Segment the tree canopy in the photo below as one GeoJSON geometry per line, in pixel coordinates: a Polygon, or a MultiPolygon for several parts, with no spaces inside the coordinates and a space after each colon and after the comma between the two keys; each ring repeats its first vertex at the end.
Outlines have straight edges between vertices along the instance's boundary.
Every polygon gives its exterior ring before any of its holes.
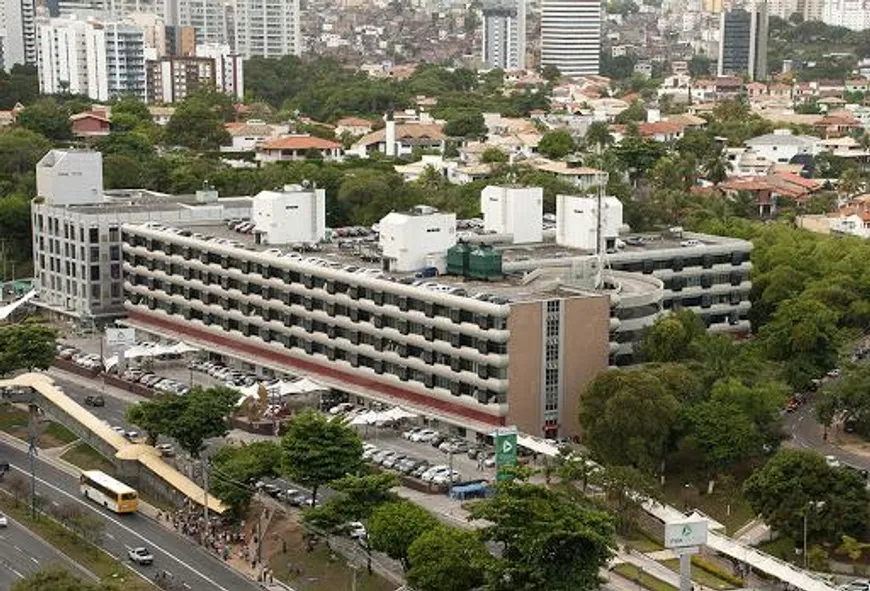
{"type": "Polygon", "coordinates": [[[549,589],[555,591],[569,591],[598,588],[599,582],[599,570],[607,563],[614,545],[614,530],[611,518],[605,513],[545,487],[517,480],[501,482],[495,496],[472,505],[470,509],[472,519],[485,519],[491,524],[481,530],[482,540],[499,544],[502,548],[501,556],[493,559],[492,565],[487,571],[487,589],[494,591],[549,589]]]}
{"type": "Polygon", "coordinates": [[[227,445],[222,447],[210,458],[211,468],[210,492],[227,505],[239,512],[246,507],[253,493],[253,483],[265,476],[276,476],[280,473],[281,459],[281,449],[277,443],[270,441],[256,441],[239,447],[227,445]]]}
{"type": "Polygon", "coordinates": [[[777,530],[795,539],[799,539],[802,534],[804,515],[809,512],[806,519],[808,535],[815,542],[837,542],[845,535],[861,537],[866,527],[870,497],[866,488],[864,479],[856,470],[830,467],[822,456],[812,451],[785,449],[780,451],[761,469],[755,472],[744,484],[744,493],[755,511],[762,515],[767,523],[777,530]]]}
{"type": "Polygon", "coordinates": [[[441,526],[423,532],[408,548],[408,560],[410,567],[407,573],[408,582],[419,591],[470,591],[480,588],[485,581],[486,569],[492,558],[489,552],[474,532],[441,526]]]}
{"type": "MultiPolygon", "coordinates": [[[[374,509],[368,522],[368,533],[372,549],[383,552],[401,563],[407,572],[409,564],[409,551],[413,543],[423,534],[438,527],[438,520],[424,508],[405,500],[399,500],[383,504],[374,509]]],[[[423,563],[417,561],[421,568],[423,563]]]]}
{"type": "Polygon", "coordinates": [[[319,487],[332,481],[356,472],[362,465],[362,443],[355,431],[340,421],[334,421],[318,413],[308,411],[297,414],[290,422],[288,430],[281,441],[283,457],[283,469],[293,481],[312,488],[312,495],[315,500],[319,487]]]}
{"type": "Polygon", "coordinates": [[[48,369],[54,361],[56,353],[55,349],[57,334],[55,329],[49,325],[36,322],[23,323],[0,326],[0,375],[6,375],[18,370],[48,369]]]}

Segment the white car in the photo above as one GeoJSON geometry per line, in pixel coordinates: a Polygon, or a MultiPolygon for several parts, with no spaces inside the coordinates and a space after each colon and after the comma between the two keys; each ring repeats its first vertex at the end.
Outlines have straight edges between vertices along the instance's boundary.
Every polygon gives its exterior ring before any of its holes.
{"type": "Polygon", "coordinates": [[[431,429],[424,429],[410,436],[410,441],[415,442],[423,442],[431,440],[437,433],[437,432],[431,429]]]}
{"type": "Polygon", "coordinates": [[[154,559],[153,555],[144,547],[139,547],[137,548],[133,548],[128,551],[128,558],[133,562],[141,566],[150,565],[153,563],[154,559]]]}
{"type": "Polygon", "coordinates": [[[6,515],[2,514],[0,514],[0,527],[7,527],[8,525],[8,519],[6,515]]]}
{"type": "Polygon", "coordinates": [[[438,485],[442,485],[446,484],[451,481],[454,483],[461,481],[461,475],[454,469],[451,474],[449,471],[436,474],[432,479],[432,483],[438,485]]]}
{"type": "Polygon", "coordinates": [[[835,456],[831,455],[826,455],[825,458],[827,465],[832,468],[837,468],[841,467],[841,463],[835,456]]]}
{"type": "Polygon", "coordinates": [[[363,539],[367,536],[367,532],[365,526],[360,522],[352,522],[348,524],[348,535],[353,539],[363,539]]]}
{"type": "Polygon", "coordinates": [[[683,247],[695,247],[700,246],[701,242],[695,239],[687,239],[689,240],[684,240],[680,242],[680,246],[683,247]]]}

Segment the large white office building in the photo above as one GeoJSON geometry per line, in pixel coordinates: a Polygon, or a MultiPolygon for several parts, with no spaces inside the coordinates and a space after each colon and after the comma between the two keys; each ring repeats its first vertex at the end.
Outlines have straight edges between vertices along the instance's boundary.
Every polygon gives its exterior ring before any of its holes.
{"type": "Polygon", "coordinates": [[[244,99],[244,78],[243,57],[237,52],[232,50],[229,44],[222,43],[196,44],[195,52],[197,57],[212,58],[215,63],[214,71],[216,88],[234,97],[240,101],[244,99]]]}
{"type": "Polygon", "coordinates": [[[220,0],[166,0],[169,2],[167,10],[166,25],[173,25],[195,27],[196,44],[224,44],[229,42],[230,38],[228,32],[229,24],[227,18],[227,3],[220,0]]]}
{"type": "Polygon", "coordinates": [[[483,62],[488,67],[506,70],[515,69],[525,69],[526,39],[526,0],[490,0],[482,8],[483,20],[482,26],[483,34],[482,44],[483,52],[483,62]]]}
{"type": "Polygon", "coordinates": [[[300,55],[302,51],[300,20],[300,0],[236,0],[234,13],[235,27],[235,49],[245,60],[254,57],[280,57],[286,55],[300,55]]]}
{"type": "Polygon", "coordinates": [[[555,66],[566,77],[599,74],[602,33],[602,13],[603,9],[601,0],[542,0],[541,29],[541,66],[555,66]]]}

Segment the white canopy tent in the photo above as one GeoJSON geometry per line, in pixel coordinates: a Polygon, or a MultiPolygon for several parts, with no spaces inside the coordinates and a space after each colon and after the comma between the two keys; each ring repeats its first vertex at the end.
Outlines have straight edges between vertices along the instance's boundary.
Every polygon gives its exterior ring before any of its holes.
{"type": "Polygon", "coordinates": [[[559,448],[556,446],[545,440],[527,435],[519,434],[517,438],[517,444],[530,450],[537,453],[551,457],[556,457],[559,453],[559,448]]]}
{"type": "MultiPolygon", "coordinates": [[[[282,381],[270,386],[265,386],[270,396],[282,397],[328,390],[328,388],[317,382],[308,378],[303,378],[293,381],[282,381]]],[[[243,393],[240,403],[245,399],[259,396],[260,383],[238,389],[243,393]]]]}
{"type": "Polygon", "coordinates": [[[380,412],[374,411],[370,411],[356,415],[347,423],[350,425],[365,425],[392,422],[407,418],[415,418],[419,415],[405,410],[400,407],[395,407],[389,410],[380,412]]]}
{"type": "MultiPolygon", "coordinates": [[[[163,345],[159,344],[153,345],[137,345],[129,348],[123,351],[123,355],[125,359],[132,359],[144,357],[155,357],[168,354],[182,354],[201,350],[182,342],[172,345],[163,345]]],[[[107,358],[104,363],[106,368],[110,369],[118,363],[118,354],[107,358]]]]}

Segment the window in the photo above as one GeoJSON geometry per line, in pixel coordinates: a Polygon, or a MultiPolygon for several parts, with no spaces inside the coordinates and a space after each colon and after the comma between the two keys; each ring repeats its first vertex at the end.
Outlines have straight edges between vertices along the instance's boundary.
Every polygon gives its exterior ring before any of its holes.
{"type": "Polygon", "coordinates": [[[109,241],[112,242],[118,242],[120,238],[119,233],[119,228],[117,227],[112,227],[110,228],[109,229],[109,241]]]}
{"type": "Polygon", "coordinates": [[[111,245],[110,248],[110,260],[115,261],[121,261],[121,250],[119,245],[111,245]]]}
{"type": "Polygon", "coordinates": [[[112,264],[110,270],[111,278],[116,280],[121,278],[121,264],[112,264]]]}
{"type": "Polygon", "coordinates": [[[90,280],[93,281],[99,281],[100,279],[100,269],[98,265],[91,265],[90,270],[90,280]]]}
{"type": "Polygon", "coordinates": [[[100,254],[100,250],[98,246],[94,246],[90,247],[90,259],[88,259],[92,262],[97,262],[99,259],[100,254]]]}
{"type": "Polygon", "coordinates": [[[92,244],[99,244],[99,228],[89,228],[89,242],[92,244]]]}
{"type": "Polygon", "coordinates": [[[101,294],[101,285],[91,285],[91,298],[95,303],[99,303],[100,298],[101,294]]]}

